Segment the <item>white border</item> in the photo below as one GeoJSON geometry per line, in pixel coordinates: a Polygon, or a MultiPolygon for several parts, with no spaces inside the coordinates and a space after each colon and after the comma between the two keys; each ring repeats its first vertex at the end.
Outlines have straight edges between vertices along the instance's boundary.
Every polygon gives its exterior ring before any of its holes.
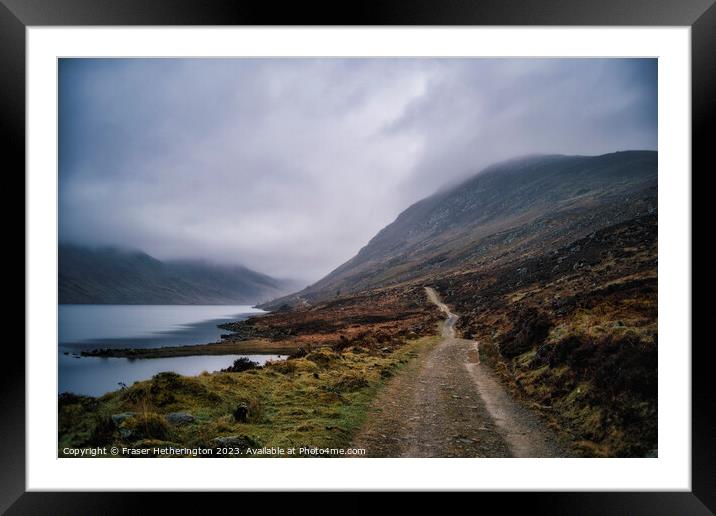
{"type": "Polygon", "coordinates": [[[323,489],[632,490],[690,490],[690,343],[690,28],[550,28],[544,27],[432,28],[61,28],[30,27],[27,33],[27,343],[27,490],[144,490],[323,489]],[[57,132],[56,59],[61,56],[389,56],[640,56],[659,57],[659,459],[290,459],[236,460],[228,459],[57,459],[56,386],[56,294],[57,132]]]}

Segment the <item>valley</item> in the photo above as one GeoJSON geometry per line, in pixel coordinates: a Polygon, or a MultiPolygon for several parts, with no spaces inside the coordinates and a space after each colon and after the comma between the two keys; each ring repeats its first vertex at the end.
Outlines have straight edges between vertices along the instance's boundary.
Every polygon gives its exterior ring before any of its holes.
{"type": "Polygon", "coordinates": [[[158,442],[209,446],[224,438],[268,447],[305,444],[366,447],[369,456],[505,457],[510,456],[643,457],[657,456],[658,277],[657,153],[631,150],[600,156],[537,156],[497,164],[458,185],[415,203],[373,238],[356,256],[305,290],[259,305],[272,312],[220,325],[225,332],[221,342],[171,349],[111,350],[109,356],[148,358],[163,353],[209,354],[218,351],[284,350],[289,359],[243,370],[209,373],[193,378],[158,376],[97,399],[67,395],[60,402],[62,442],[76,444],[131,442],[138,447],[158,442]],[[194,417],[185,427],[166,422],[169,413],[187,411],[194,417]],[[237,400],[246,405],[249,417],[234,417],[237,400]],[[121,413],[132,414],[118,424],[113,417],[121,413]]]}

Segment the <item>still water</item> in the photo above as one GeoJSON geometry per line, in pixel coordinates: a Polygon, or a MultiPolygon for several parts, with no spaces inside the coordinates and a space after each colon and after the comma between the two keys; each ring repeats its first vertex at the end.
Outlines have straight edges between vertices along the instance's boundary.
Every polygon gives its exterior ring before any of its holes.
{"type": "Polygon", "coordinates": [[[99,348],[154,347],[201,344],[219,341],[221,333],[228,333],[218,328],[218,324],[242,319],[264,312],[249,306],[145,305],[59,305],[59,391],[96,396],[119,388],[121,382],[129,386],[135,381],[147,379],[159,372],[171,371],[184,375],[196,375],[204,371],[215,371],[230,366],[239,356],[248,356],[251,360],[262,364],[269,360],[285,358],[278,355],[233,355],[177,357],[153,359],[140,359],[85,357],[78,358],[80,351],[99,348]]]}

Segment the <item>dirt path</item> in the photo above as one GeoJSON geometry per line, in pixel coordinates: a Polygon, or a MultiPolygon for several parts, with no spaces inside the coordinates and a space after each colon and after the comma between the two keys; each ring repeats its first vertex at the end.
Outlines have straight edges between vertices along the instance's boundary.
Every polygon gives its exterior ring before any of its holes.
{"type": "Polygon", "coordinates": [[[552,457],[569,456],[553,434],[537,416],[512,398],[497,380],[487,366],[480,364],[478,348],[476,342],[455,337],[454,325],[458,319],[440,299],[434,289],[426,288],[427,295],[447,316],[442,328],[443,340],[410,364],[386,386],[374,402],[368,421],[353,441],[353,446],[365,448],[369,457],[552,457]]]}

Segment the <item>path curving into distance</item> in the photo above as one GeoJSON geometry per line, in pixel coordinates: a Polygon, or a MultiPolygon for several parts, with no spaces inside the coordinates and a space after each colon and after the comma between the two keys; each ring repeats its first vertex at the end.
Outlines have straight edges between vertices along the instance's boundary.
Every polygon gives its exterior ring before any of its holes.
{"type": "Polygon", "coordinates": [[[553,433],[538,416],[513,398],[497,379],[488,366],[480,363],[478,344],[471,340],[456,338],[454,325],[460,317],[450,311],[433,288],[426,287],[426,296],[447,316],[442,325],[442,340],[423,355],[412,362],[386,385],[374,401],[366,423],[353,441],[353,446],[367,449],[367,457],[564,457],[570,455],[553,433]]]}

